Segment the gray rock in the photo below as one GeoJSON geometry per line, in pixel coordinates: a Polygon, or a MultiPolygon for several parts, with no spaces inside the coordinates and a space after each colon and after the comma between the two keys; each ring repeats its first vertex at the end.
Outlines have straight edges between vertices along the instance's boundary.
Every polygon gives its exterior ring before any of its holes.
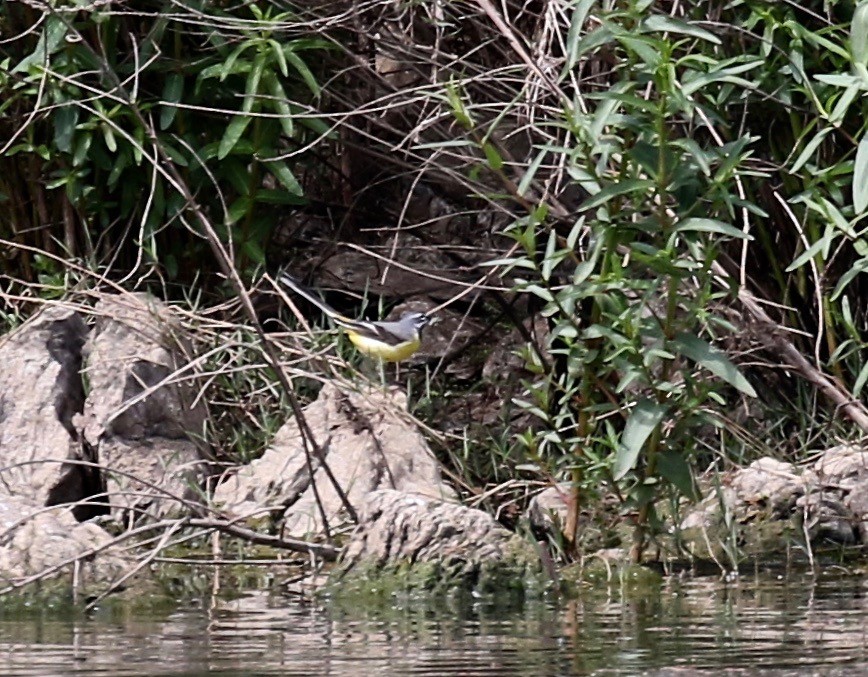
{"type": "Polygon", "coordinates": [[[97,320],[85,349],[86,365],[85,374],[89,384],[89,392],[79,424],[86,440],[98,453],[101,463],[106,469],[106,485],[111,507],[116,516],[136,518],[145,512],[159,518],[182,507],[173,497],[190,496],[205,473],[207,455],[195,440],[203,434],[205,411],[202,405],[193,406],[196,392],[191,383],[176,372],[188,359],[183,332],[168,307],[146,294],[125,294],[101,298],[95,309],[97,320]]]}
{"type": "Polygon", "coordinates": [[[854,545],[857,540],[857,532],[852,513],[843,502],[833,494],[818,491],[799,498],[796,505],[801,509],[805,527],[811,543],[824,544],[832,543],[844,545],[854,545]]]}
{"type": "MultiPolygon", "coordinates": [[[[332,385],[325,385],[317,400],[304,409],[305,419],[324,455],[325,461],[351,504],[356,510],[371,492],[384,488],[392,488],[425,496],[451,498],[455,492],[441,481],[438,465],[424,439],[408,416],[402,413],[406,406],[404,394],[379,390],[363,393],[343,393],[332,385]]],[[[312,455],[313,483],[297,422],[293,420],[283,426],[264,455],[236,472],[216,489],[214,499],[229,516],[244,519],[284,517],[284,534],[302,538],[323,533],[322,515],[316,503],[320,500],[331,529],[345,523],[347,518],[343,505],[320,461],[312,455]]]]}
{"type": "Polygon", "coordinates": [[[562,483],[556,486],[549,487],[534,496],[529,503],[525,514],[531,526],[536,529],[549,533],[556,534],[561,533],[566,522],[568,511],[568,503],[571,492],[571,487],[569,483],[562,483]]]}
{"type": "Polygon", "coordinates": [[[80,501],[95,491],[93,470],[74,462],[93,460],[83,452],[73,422],[74,416],[83,409],[84,393],[80,372],[82,353],[88,330],[80,315],[71,308],[54,306],[45,309],[16,330],[0,339],[0,434],[0,496],[16,496],[37,505],[50,505],[80,501]]]}
{"type": "Polygon", "coordinates": [[[393,490],[381,490],[368,495],[359,514],[360,521],[346,548],[338,576],[343,579],[349,572],[365,578],[375,572],[418,571],[426,586],[463,585],[494,590],[519,587],[527,583],[521,572],[529,568],[538,568],[539,558],[530,545],[501,526],[488,513],[454,504],[393,490]]]}
{"type": "Polygon", "coordinates": [[[738,553],[754,556],[760,556],[784,551],[791,535],[800,531],[800,520],[796,514],[796,503],[808,490],[805,479],[793,465],[765,457],[722,477],[718,486],[707,490],[703,499],[685,515],[679,525],[678,532],[680,545],[694,557],[730,563],[738,553]]]}
{"type": "Polygon", "coordinates": [[[734,492],[736,501],[732,507],[743,507],[745,518],[759,512],[778,517],[788,516],[798,497],[804,493],[805,487],[793,464],[778,461],[768,456],[751,463],[748,467],[735,472],[730,485],[734,492]]]}
{"type": "Polygon", "coordinates": [[[868,482],[865,482],[855,487],[848,493],[844,499],[844,504],[851,514],[861,543],[868,544],[868,482]]]}
{"type": "Polygon", "coordinates": [[[819,483],[823,486],[831,488],[848,488],[868,481],[868,452],[862,446],[845,444],[826,450],[814,464],[814,470],[817,474],[819,483]]]}
{"type": "Polygon", "coordinates": [[[793,540],[804,541],[805,535],[813,547],[868,544],[868,452],[861,446],[847,444],[824,451],[812,466],[800,471],[790,464],[767,458],[762,459],[725,477],[720,487],[709,491],[704,498],[680,523],[680,533],[689,551],[700,557],[721,558],[737,551],[751,555],[767,555],[784,552],[793,540]]]}
{"type": "Polygon", "coordinates": [[[19,585],[38,575],[41,581],[55,581],[63,592],[74,586],[83,595],[100,592],[132,566],[132,562],[111,548],[112,537],[93,522],[78,523],[68,507],[43,508],[20,498],[1,497],[0,505],[0,588],[10,585],[19,585]]]}

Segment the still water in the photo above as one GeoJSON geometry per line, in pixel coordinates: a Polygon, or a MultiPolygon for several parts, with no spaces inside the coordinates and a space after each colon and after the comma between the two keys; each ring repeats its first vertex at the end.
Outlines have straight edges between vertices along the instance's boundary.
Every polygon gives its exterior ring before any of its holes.
{"type": "Polygon", "coordinates": [[[449,609],[448,603],[435,610],[416,604],[376,612],[307,602],[259,591],[231,601],[218,599],[149,616],[100,613],[62,618],[46,611],[17,618],[0,615],[0,675],[50,677],[54,675],[305,675],[384,677],[390,675],[454,676],[645,675],[664,677],[699,674],[750,675],[868,675],[868,582],[865,578],[768,572],[744,576],[728,584],[716,577],[665,579],[661,585],[639,591],[616,585],[586,591],[579,599],[535,601],[510,610],[494,609],[482,602],[449,609]]]}

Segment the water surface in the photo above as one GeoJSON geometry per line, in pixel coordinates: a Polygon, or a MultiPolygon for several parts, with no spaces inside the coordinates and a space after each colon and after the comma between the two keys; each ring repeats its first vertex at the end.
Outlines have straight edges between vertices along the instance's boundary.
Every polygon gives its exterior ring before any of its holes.
{"type": "Polygon", "coordinates": [[[778,574],[767,571],[726,583],[718,577],[668,578],[658,587],[640,592],[616,585],[586,591],[578,599],[533,601],[511,609],[495,608],[485,602],[427,605],[414,601],[380,611],[308,602],[267,592],[252,592],[236,600],[212,599],[159,614],[140,615],[98,612],[88,616],[63,616],[49,610],[29,614],[0,616],[0,674],[45,677],[56,675],[310,675],[382,677],[393,675],[454,676],[569,675],[654,675],[662,677],[698,674],[767,675],[868,675],[868,584],[867,579],[832,575],[778,574]]]}

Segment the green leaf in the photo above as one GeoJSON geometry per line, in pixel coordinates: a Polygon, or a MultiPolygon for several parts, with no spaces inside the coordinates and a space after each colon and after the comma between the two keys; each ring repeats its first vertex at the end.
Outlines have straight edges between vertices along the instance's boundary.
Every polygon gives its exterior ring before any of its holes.
{"type": "Polygon", "coordinates": [[[543,160],[548,153],[548,149],[542,149],[531,163],[519,182],[517,189],[517,193],[522,196],[524,196],[543,160]]]}
{"type": "Polygon", "coordinates": [[[107,149],[112,153],[116,152],[117,148],[117,142],[111,125],[107,123],[101,123],[100,126],[107,149]]]}
{"type": "Polygon", "coordinates": [[[834,129],[831,127],[826,127],[815,135],[808,143],[802,152],[789,170],[793,174],[799,171],[802,167],[813,155],[816,150],[829,133],[834,129]]]}
{"type": "Polygon", "coordinates": [[[853,64],[859,63],[864,65],[868,65],[868,2],[858,2],[851,21],[850,40],[850,44],[852,59],[853,64]]]}
{"type": "Polygon", "coordinates": [[[868,207],[868,134],[861,139],[858,146],[856,154],[853,177],[853,201],[856,215],[862,215],[868,207]]]}
{"type": "Polygon", "coordinates": [[[285,189],[261,189],[255,192],[254,198],[255,202],[259,203],[279,205],[302,205],[307,203],[303,197],[288,193],[285,189]]]}
{"type": "Polygon", "coordinates": [[[252,207],[253,203],[250,197],[243,196],[233,202],[228,211],[227,220],[229,224],[234,224],[244,216],[245,216],[252,207]]]}
{"type": "Polygon", "coordinates": [[[217,158],[220,160],[224,159],[233,149],[244,132],[251,120],[250,117],[240,115],[234,117],[227,127],[222,138],[219,146],[217,158]]]}
{"type": "Polygon", "coordinates": [[[248,75],[245,87],[245,95],[242,106],[242,112],[251,112],[258,101],[259,87],[265,65],[265,55],[261,52],[257,54],[252,67],[248,75]]]}
{"type": "Polygon", "coordinates": [[[286,58],[284,54],[283,48],[280,43],[273,39],[269,39],[268,43],[271,48],[272,53],[275,57],[278,63],[279,69],[283,77],[288,77],[289,72],[286,58]]]}
{"type": "Polygon", "coordinates": [[[315,96],[319,96],[321,89],[319,84],[311,71],[303,60],[294,52],[290,49],[284,51],[289,62],[301,76],[308,88],[315,96]]]}
{"type": "Polygon", "coordinates": [[[667,412],[667,408],[654,400],[646,398],[638,402],[631,412],[624,429],[616,454],[615,463],[613,471],[615,480],[619,480],[635,467],[642,448],[650,435],[663,419],[667,412]]]}
{"type": "Polygon", "coordinates": [[[163,104],[161,110],[159,124],[162,130],[167,129],[173,122],[178,109],[172,105],[166,105],[179,102],[183,91],[183,77],[177,73],[172,73],[167,76],[162,96],[163,104]]]}
{"type": "Polygon", "coordinates": [[[259,243],[252,240],[247,240],[241,243],[241,249],[243,253],[255,263],[260,264],[264,264],[265,260],[265,254],[259,243]]]}
{"type": "Polygon", "coordinates": [[[303,196],[303,189],[292,172],[284,161],[268,161],[263,164],[275,175],[282,185],[294,195],[299,196],[303,196]]]}
{"type": "MultiPolygon", "coordinates": [[[[219,80],[222,82],[231,74],[235,73],[235,63],[242,53],[247,49],[253,45],[249,42],[244,42],[233,51],[223,64],[217,67],[214,74],[219,73],[219,80]]],[[[205,78],[211,76],[211,70],[206,68],[208,75],[205,70],[200,74],[199,78],[205,78]]]]}
{"type": "Polygon", "coordinates": [[[679,332],[673,340],[673,342],[681,354],[690,359],[750,397],[756,397],[757,393],[748,381],[739,371],[735,364],[731,362],[723,352],[694,335],[686,332],[679,332]]]}
{"type": "Polygon", "coordinates": [[[630,193],[644,193],[649,188],[654,187],[654,181],[649,179],[629,179],[631,180],[621,181],[607,186],[594,195],[581,206],[582,210],[593,209],[606,203],[614,197],[630,193]]]}
{"type": "Polygon", "coordinates": [[[677,232],[689,231],[715,233],[739,239],[750,240],[754,239],[752,236],[733,226],[717,220],[702,218],[687,218],[677,224],[675,230],[677,232]]]}
{"type": "Polygon", "coordinates": [[[834,302],[851,281],[860,273],[868,271],[868,259],[861,259],[854,264],[847,272],[842,275],[830,299],[834,302]]]}
{"type": "Polygon", "coordinates": [[[499,171],[503,166],[503,160],[495,147],[491,143],[487,142],[481,146],[485,155],[490,168],[495,171],[499,171]]]}
{"type": "Polygon", "coordinates": [[[851,105],[857,96],[861,96],[863,87],[857,85],[850,85],[840,97],[836,103],[834,108],[828,115],[828,119],[836,128],[839,127],[851,105]]]}
{"type": "Polygon", "coordinates": [[[71,152],[72,148],[72,143],[75,127],[78,121],[78,110],[76,106],[72,105],[64,105],[55,111],[53,116],[54,130],[54,138],[55,144],[59,150],[65,153],[71,152]]]}
{"type": "Polygon", "coordinates": [[[563,79],[575,66],[577,60],[579,41],[583,26],[588,13],[596,0],[580,0],[575,6],[571,19],[567,39],[567,57],[564,68],[559,76],[559,80],[563,79]]]}
{"type": "Polygon", "coordinates": [[[294,134],[294,127],[292,111],[288,103],[284,89],[278,80],[273,74],[269,73],[267,79],[267,83],[273,98],[271,102],[272,107],[280,114],[279,121],[284,134],[291,139],[294,134]]]}
{"type": "Polygon", "coordinates": [[[44,29],[41,33],[34,51],[15,66],[11,73],[28,72],[31,66],[37,66],[50,61],[49,57],[55,53],[63,43],[67,32],[68,26],[65,19],[58,14],[50,13],[47,17],[44,29]]]}
{"type": "Polygon", "coordinates": [[[819,75],[815,75],[814,78],[822,83],[840,87],[849,87],[854,85],[858,86],[861,85],[861,80],[855,76],[840,74],[823,74],[819,75]]]}
{"type": "Polygon", "coordinates": [[[863,366],[858,375],[853,387],[853,395],[856,399],[859,397],[863,388],[865,384],[868,379],[868,361],[863,366]]]}
{"type": "Polygon", "coordinates": [[[705,40],[717,45],[721,45],[721,41],[718,37],[706,30],[666,15],[660,14],[656,14],[647,18],[643,23],[643,29],[647,31],[677,33],[705,40]]]}
{"type": "Polygon", "coordinates": [[[801,254],[787,267],[785,272],[790,272],[799,268],[812,259],[822,250],[824,249],[828,239],[832,235],[833,231],[828,231],[824,237],[820,238],[801,254]]]}
{"type": "Polygon", "coordinates": [[[683,454],[671,449],[666,449],[657,456],[657,471],[660,476],[669,482],[684,496],[695,499],[697,493],[689,461],[683,454]]]}

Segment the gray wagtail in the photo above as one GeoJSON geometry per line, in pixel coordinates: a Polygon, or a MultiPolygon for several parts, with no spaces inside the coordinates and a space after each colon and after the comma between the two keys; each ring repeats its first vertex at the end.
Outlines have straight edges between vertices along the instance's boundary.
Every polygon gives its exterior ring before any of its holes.
{"type": "Polygon", "coordinates": [[[345,330],[350,340],[362,353],[389,362],[397,362],[407,359],[420,348],[422,329],[431,322],[432,318],[425,313],[415,312],[404,313],[398,321],[372,321],[354,320],[340,314],[287,273],[281,273],[279,281],[320,309],[336,324],[345,330]]]}

